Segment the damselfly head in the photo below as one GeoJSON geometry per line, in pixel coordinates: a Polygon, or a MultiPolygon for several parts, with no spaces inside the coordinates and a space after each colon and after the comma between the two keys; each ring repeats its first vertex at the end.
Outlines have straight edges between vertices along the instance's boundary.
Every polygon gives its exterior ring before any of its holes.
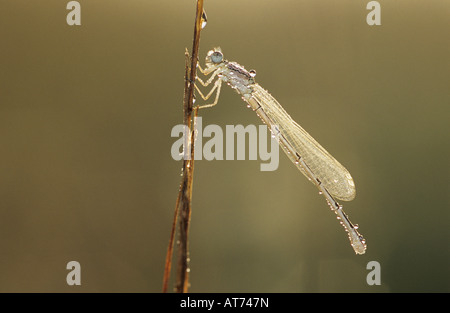
{"type": "Polygon", "coordinates": [[[206,57],[206,58],[205,62],[207,67],[210,67],[218,64],[222,62],[223,60],[223,54],[221,51],[220,46],[209,51],[206,57]]]}

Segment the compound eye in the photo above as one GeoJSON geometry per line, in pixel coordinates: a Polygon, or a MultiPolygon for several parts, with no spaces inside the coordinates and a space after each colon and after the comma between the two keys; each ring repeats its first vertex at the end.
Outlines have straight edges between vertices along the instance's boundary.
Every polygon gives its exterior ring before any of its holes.
{"type": "Polygon", "coordinates": [[[221,52],[215,51],[217,52],[212,53],[211,57],[211,61],[216,64],[222,62],[223,58],[223,54],[221,52]]]}

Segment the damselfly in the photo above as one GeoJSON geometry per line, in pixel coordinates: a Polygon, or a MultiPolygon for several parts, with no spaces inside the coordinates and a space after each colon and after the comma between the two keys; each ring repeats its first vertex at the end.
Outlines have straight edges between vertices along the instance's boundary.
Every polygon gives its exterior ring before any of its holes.
{"type": "Polygon", "coordinates": [[[356,254],[364,254],[366,250],[365,240],[357,230],[357,225],[352,224],[341,206],[335,199],[350,201],[354,199],[356,193],[354,181],[348,170],[329,154],[323,147],[292,119],[272,95],[255,82],[256,71],[252,70],[248,71],[242,66],[236,63],[225,60],[220,48],[215,48],[207,53],[204,70],[198,63],[198,67],[204,75],[213,75],[205,82],[197,77],[198,81],[204,86],[210,85],[215,79],[214,86],[208,94],[204,95],[196,84],[195,86],[201,97],[207,101],[216,90],[215,99],[213,103],[200,106],[200,109],[216,105],[219,98],[222,82],[225,82],[237,92],[247,104],[272,131],[272,135],[278,138],[280,146],[297,168],[318,188],[320,193],[324,196],[330,207],[335,213],[347,232],[351,244],[356,254]]]}

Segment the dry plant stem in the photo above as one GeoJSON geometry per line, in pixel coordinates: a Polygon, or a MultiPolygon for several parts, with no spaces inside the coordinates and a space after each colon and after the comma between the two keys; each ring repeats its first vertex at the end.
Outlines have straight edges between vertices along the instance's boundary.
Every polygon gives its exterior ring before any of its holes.
{"type": "Polygon", "coordinates": [[[167,292],[170,275],[172,259],[175,233],[178,214],[179,202],[180,204],[181,191],[178,195],[176,202],[174,216],[170,238],[166,256],[165,266],[163,280],[163,285],[162,292],[165,293],[167,292]]]}
{"type": "MultiPolygon", "coordinates": [[[[190,131],[191,141],[190,160],[183,160],[183,175],[176,204],[171,234],[166,259],[163,282],[163,292],[167,292],[172,260],[174,241],[177,219],[179,219],[179,248],[175,291],[179,293],[187,292],[189,284],[188,279],[189,266],[188,237],[190,220],[194,162],[194,145],[195,127],[191,129],[192,123],[192,119],[194,92],[194,86],[198,57],[198,53],[203,11],[203,0],[197,0],[197,5],[192,53],[191,59],[187,51],[186,52],[185,82],[183,108],[183,121],[190,131]]],[[[194,111],[194,121],[198,113],[198,106],[194,111]]]]}
{"type": "MultiPolygon", "coordinates": [[[[191,165],[187,166],[189,160],[183,160],[182,174],[183,173],[176,202],[170,237],[166,257],[164,273],[163,280],[163,285],[162,292],[165,293],[168,291],[168,287],[171,270],[173,251],[176,229],[177,222],[179,213],[180,203],[182,197],[184,193],[182,190],[187,190],[186,186],[189,181],[187,168],[190,168],[191,165]]],[[[188,96],[187,91],[189,86],[189,82],[188,78],[190,74],[190,57],[188,52],[186,48],[185,57],[185,76],[184,97],[183,108],[185,125],[190,125],[191,121],[189,116],[189,120],[185,120],[186,114],[186,107],[188,96]]]]}
{"type": "Polygon", "coordinates": [[[194,150],[195,122],[198,112],[198,105],[194,110],[194,126],[191,132],[191,160],[186,161],[187,167],[185,168],[186,176],[186,180],[183,180],[182,187],[180,191],[181,195],[181,203],[179,209],[179,246],[177,276],[175,289],[179,293],[184,293],[188,292],[189,283],[188,279],[189,275],[189,228],[191,213],[192,186],[193,184],[194,160],[194,150]]]}

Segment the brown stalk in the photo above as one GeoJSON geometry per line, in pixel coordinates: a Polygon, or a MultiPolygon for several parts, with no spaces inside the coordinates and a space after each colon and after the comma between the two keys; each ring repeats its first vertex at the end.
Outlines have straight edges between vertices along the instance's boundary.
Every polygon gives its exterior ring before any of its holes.
{"type": "Polygon", "coordinates": [[[185,68],[185,80],[183,106],[183,122],[189,131],[191,145],[190,146],[190,159],[184,158],[182,168],[183,174],[178,195],[176,202],[173,222],[166,258],[163,281],[163,286],[162,291],[167,293],[171,269],[173,250],[177,222],[179,219],[179,237],[177,271],[175,288],[176,292],[181,293],[188,292],[189,282],[188,280],[189,276],[189,243],[188,239],[191,210],[192,188],[193,182],[194,160],[195,125],[191,128],[194,123],[198,113],[198,106],[193,111],[194,87],[198,57],[200,34],[202,28],[203,6],[203,0],[197,0],[197,4],[192,53],[192,57],[186,50],[185,57],[186,57],[185,68]]]}

